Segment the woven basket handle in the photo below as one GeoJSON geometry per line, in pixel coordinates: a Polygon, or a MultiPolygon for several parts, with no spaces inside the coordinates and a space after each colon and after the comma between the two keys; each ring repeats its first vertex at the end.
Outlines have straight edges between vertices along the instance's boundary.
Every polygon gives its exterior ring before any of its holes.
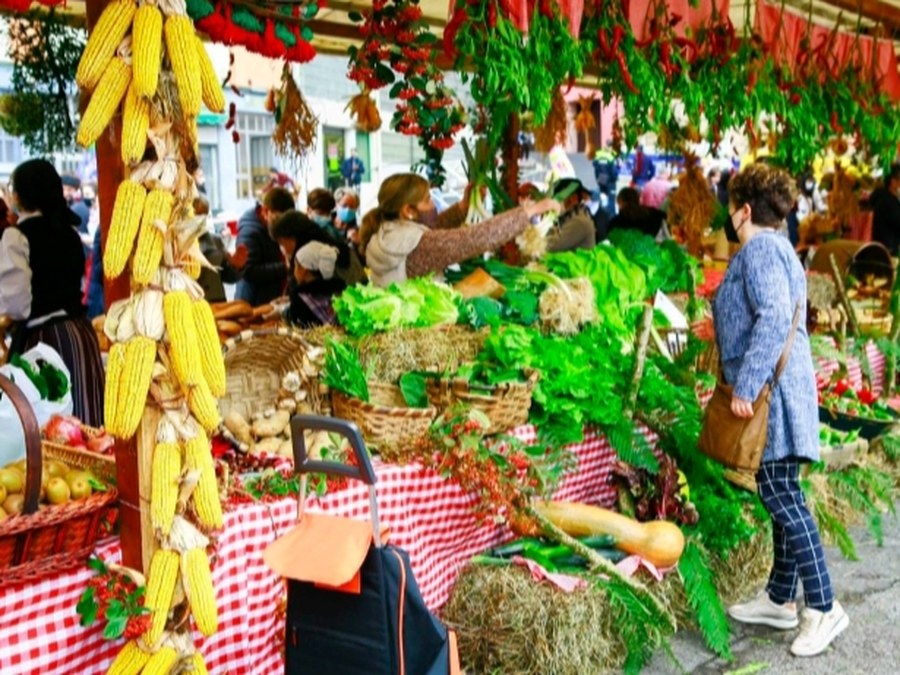
{"type": "Polygon", "coordinates": [[[0,373],[0,390],[6,395],[18,414],[24,430],[26,455],[26,473],[23,514],[30,514],[37,511],[39,502],[42,472],[42,453],[40,428],[36,417],[30,404],[18,386],[11,380],[0,373]]]}

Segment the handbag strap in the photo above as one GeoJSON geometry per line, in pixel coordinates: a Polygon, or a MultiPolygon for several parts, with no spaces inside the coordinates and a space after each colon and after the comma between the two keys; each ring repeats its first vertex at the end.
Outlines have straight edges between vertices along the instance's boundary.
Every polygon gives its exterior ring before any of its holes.
{"type": "Polygon", "coordinates": [[[791,352],[793,343],[799,326],[802,305],[802,301],[798,301],[796,305],[791,327],[786,343],[777,363],[772,384],[773,389],[784,370],[791,352]]]}

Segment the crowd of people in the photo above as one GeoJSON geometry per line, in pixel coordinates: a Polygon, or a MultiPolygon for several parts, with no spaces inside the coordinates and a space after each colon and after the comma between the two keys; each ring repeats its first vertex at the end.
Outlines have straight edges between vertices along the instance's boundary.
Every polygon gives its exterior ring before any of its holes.
{"type": "MultiPolygon", "coordinates": [[[[447,266],[506,246],[546,214],[556,214],[547,239],[547,250],[560,251],[594,247],[616,229],[634,229],[661,240],[669,236],[664,208],[675,183],[671,174],[639,150],[629,183],[619,189],[619,166],[613,154],[602,150],[594,163],[597,189],[591,190],[575,177],[558,180],[546,196],[530,183],[520,186],[520,205],[472,227],[463,227],[470,191],[456,205],[437,207],[433,189],[426,178],[414,173],[392,175],[381,183],[376,206],[362,215],[359,194],[349,179],[334,191],[324,188],[308,190],[305,208],[297,208],[295,183],[274,169],[264,195],[239,218],[233,252],[211,229],[200,238],[201,251],[213,267],[202,270],[199,281],[211,303],[226,300],[226,284],[235,284],[234,297],[256,306],[272,303],[287,321],[304,328],[334,322],[331,299],[350,285],[365,283],[381,285],[430,274],[440,277],[447,266]],[[597,198],[615,196],[610,205],[597,198]]],[[[20,165],[12,176],[11,193],[0,198],[0,313],[17,320],[12,349],[20,351],[40,340],[59,350],[72,372],[76,414],[88,424],[102,425],[102,371],[99,350],[90,320],[104,312],[101,233],[94,187],[71,176],[60,176],[51,164],[37,159],[20,165]]],[[[900,240],[900,165],[895,165],[869,199],[874,219],[874,237],[896,255],[900,240]]],[[[796,181],[794,202],[786,217],[791,243],[797,244],[798,223],[825,208],[825,198],[809,173],[796,181]]],[[[710,192],[723,204],[731,203],[731,172],[712,169],[707,175],[710,192]]],[[[197,216],[209,213],[209,205],[201,191],[193,206],[197,216]]]]}

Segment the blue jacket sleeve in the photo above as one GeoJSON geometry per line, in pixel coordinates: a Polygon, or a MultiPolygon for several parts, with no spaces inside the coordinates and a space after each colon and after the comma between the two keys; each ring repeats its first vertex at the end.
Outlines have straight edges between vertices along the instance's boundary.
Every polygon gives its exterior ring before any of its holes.
{"type": "Polygon", "coordinates": [[[247,262],[242,271],[242,278],[252,283],[263,283],[273,281],[283,281],[287,275],[287,269],[283,261],[264,262],[265,254],[259,236],[268,236],[263,230],[247,228],[238,232],[237,245],[245,245],[248,253],[247,262]]]}
{"type": "Polygon", "coordinates": [[[793,312],[788,273],[778,252],[769,246],[759,245],[746,250],[742,260],[744,288],[753,315],[750,341],[735,382],[734,395],[744,400],[755,401],[765,383],[772,378],[776,364],[783,350],[790,330],[793,312]]]}

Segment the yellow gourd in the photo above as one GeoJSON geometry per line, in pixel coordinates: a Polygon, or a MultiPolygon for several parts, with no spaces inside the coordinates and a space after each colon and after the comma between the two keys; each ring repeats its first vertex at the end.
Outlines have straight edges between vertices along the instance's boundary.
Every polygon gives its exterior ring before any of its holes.
{"type": "Polygon", "coordinates": [[[643,523],[606,509],[585,504],[551,501],[535,505],[535,510],[541,515],[568,534],[574,536],[611,535],[615,540],[616,547],[630,554],[637,554],[657,566],[663,568],[671,567],[677,563],[683,551],[685,543],[684,537],[678,525],[665,521],[654,521],[643,523]]]}

